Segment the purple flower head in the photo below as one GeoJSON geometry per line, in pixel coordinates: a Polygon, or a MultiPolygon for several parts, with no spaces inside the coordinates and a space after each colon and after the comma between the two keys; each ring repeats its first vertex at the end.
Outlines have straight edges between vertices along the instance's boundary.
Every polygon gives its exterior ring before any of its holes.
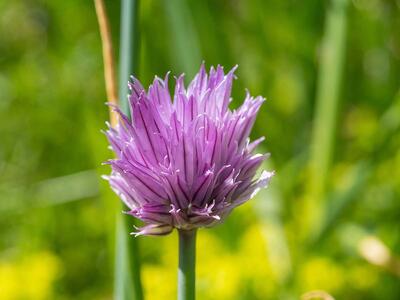
{"type": "Polygon", "coordinates": [[[175,91],[172,100],[168,87],[168,73],[164,81],[157,77],[147,92],[135,78],[129,85],[130,89],[129,104],[132,121],[115,106],[114,110],[119,114],[119,123],[114,129],[110,125],[106,135],[117,157],[108,162],[112,168],[112,174],[106,177],[112,188],[129,208],[129,214],[143,221],[146,225],[138,230],[134,235],[161,235],[170,233],[175,228],[186,230],[211,226],[221,221],[234,208],[250,199],[261,188],[267,185],[274,172],[263,171],[259,179],[254,179],[258,167],[267,158],[267,154],[254,154],[253,151],[263,138],[250,142],[248,137],[259,109],[264,100],[261,96],[254,98],[247,93],[243,105],[236,110],[231,111],[228,106],[231,101],[231,89],[236,67],[225,75],[222,67],[212,68],[208,75],[203,64],[200,70],[186,90],[183,75],[176,79],[175,91]]]}

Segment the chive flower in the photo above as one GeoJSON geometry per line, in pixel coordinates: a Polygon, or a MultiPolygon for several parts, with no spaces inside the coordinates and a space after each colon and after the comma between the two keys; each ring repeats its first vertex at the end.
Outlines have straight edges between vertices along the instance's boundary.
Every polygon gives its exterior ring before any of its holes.
{"type": "Polygon", "coordinates": [[[265,99],[260,96],[253,98],[248,92],[242,106],[235,110],[229,110],[235,67],[225,75],[222,66],[211,68],[208,75],[203,64],[194,79],[186,89],[184,85],[184,74],[176,79],[175,91],[171,98],[168,86],[168,73],[164,80],[155,77],[153,84],[146,91],[135,77],[129,83],[130,95],[128,95],[131,119],[117,107],[112,107],[119,114],[119,124],[113,128],[108,124],[108,129],[105,133],[117,158],[108,161],[112,169],[111,175],[106,177],[112,188],[129,209],[127,213],[143,221],[145,225],[132,234],[137,235],[162,235],[170,233],[174,228],[181,230],[192,230],[201,227],[210,227],[220,222],[235,208],[253,197],[259,189],[266,186],[274,172],[263,171],[258,179],[254,178],[258,168],[269,155],[252,153],[263,138],[250,142],[249,135],[260,107],[265,99]]]}

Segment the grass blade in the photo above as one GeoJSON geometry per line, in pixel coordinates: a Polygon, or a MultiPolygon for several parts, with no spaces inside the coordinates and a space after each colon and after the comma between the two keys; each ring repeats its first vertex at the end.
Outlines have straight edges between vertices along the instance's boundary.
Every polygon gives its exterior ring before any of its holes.
{"type": "MultiPolygon", "coordinates": [[[[143,294],[140,275],[140,258],[139,253],[138,240],[131,237],[129,233],[133,228],[133,224],[130,218],[118,211],[116,227],[115,273],[115,282],[114,299],[121,300],[139,300],[143,299],[143,294]]],[[[127,83],[130,76],[136,74],[138,69],[138,51],[139,47],[138,28],[138,18],[139,0],[121,0],[121,20],[120,43],[120,55],[119,90],[120,106],[123,112],[129,115],[128,103],[127,99],[128,91],[127,83]]],[[[121,207],[121,210],[125,209],[121,207]]]]}
{"type": "Polygon", "coordinates": [[[172,54],[172,59],[175,65],[179,67],[179,72],[185,72],[189,76],[186,78],[191,78],[198,71],[201,61],[201,50],[197,32],[195,28],[192,20],[187,2],[183,0],[171,0],[164,2],[167,15],[167,19],[172,29],[174,39],[172,44],[173,46],[170,50],[172,54]]]}
{"type": "Polygon", "coordinates": [[[306,205],[306,211],[308,214],[306,227],[308,232],[311,228],[316,228],[320,221],[323,204],[322,201],[326,192],[333,152],[335,139],[335,135],[339,105],[340,88],[343,70],[347,23],[347,10],[348,0],[333,0],[327,14],[324,37],[323,36],[321,59],[317,90],[317,95],[315,115],[313,130],[311,157],[311,194],[306,205]]]}

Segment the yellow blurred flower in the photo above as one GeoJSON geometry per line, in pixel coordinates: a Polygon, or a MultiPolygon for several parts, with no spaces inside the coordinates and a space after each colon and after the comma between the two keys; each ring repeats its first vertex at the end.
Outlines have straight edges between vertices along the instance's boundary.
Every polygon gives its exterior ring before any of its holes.
{"type": "Polygon", "coordinates": [[[36,300],[47,299],[51,298],[52,292],[52,286],[60,271],[60,261],[55,255],[49,252],[40,252],[23,258],[20,262],[0,262],[0,283],[1,299],[6,300],[23,299],[36,300]]]}
{"type": "Polygon", "coordinates": [[[344,283],[344,278],[345,274],[344,270],[332,261],[327,258],[321,257],[317,257],[311,259],[305,263],[302,267],[300,271],[300,278],[302,290],[304,292],[312,290],[324,290],[333,293],[337,291],[343,287],[344,283]]]}
{"type": "Polygon", "coordinates": [[[145,300],[149,300],[172,299],[176,298],[176,282],[175,277],[177,276],[176,269],[162,266],[144,265],[142,272],[142,278],[144,285],[145,300]]]}
{"type": "Polygon", "coordinates": [[[275,281],[276,279],[271,269],[267,255],[267,246],[263,234],[261,224],[255,224],[247,229],[240,243],[240,251],[238,254],[238,261],[240,264],[240,269],[237,271],[241,272],[241,277],[249,283],[255,296],[259,299],[264,299],[273,292],[275,285],[275,281]]]}
{"type": "Polygon", "coordinates": [[[357,266],[350,268],[348,273],[347,275],[348,281],[351,286],[356,289],[363,290],[373,289],[379,279],[379,277],[376,271],[371,266],[367,266],[363,265],[365,266],[357,266]]]}
{"type": "Polygon", "coordinates": [[[197,274],[198,294],[200,299],[232,299],[236,294],[240,287],[240,271],[237,263],[239,259],[224,249],[222,242],[216,237],[206,230],[202,230],[199,235],[197,250],[197,274]]]}
{"type": "MultiPolygon", "coordinates": [[[[224,242],[210,230],[199,230],[197,242],[196,283],[197,298],[206,300],[233,299],[245,291],[251,294],[254,299],[265,299],[266,295],[270,295],[276,283],[267,258],[267,251],[261,225],[255,224],[244,228],[244,232],[238,243],[238,247],[234,249],[228,249],[224,242]]],[[[163,299],[172,299],[176,297],[177,272],[177,247],[178,243],[176,231],[171,235],[156,240],[162,250],[159,264],[143,264],[143,280],[146,299],[150,300],[163,299]]]]}

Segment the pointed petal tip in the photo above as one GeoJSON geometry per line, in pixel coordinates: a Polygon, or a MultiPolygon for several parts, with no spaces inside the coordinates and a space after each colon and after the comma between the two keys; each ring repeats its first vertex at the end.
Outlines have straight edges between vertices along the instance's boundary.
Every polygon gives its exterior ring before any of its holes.
{"type": "Polygon", "coordinates": [[[164,77],[164,84],[167,84],[168,82],[169,76],[170,78],[171,71],[168,71],[164,77]]]}
{"type": "Polygon", "coordinates": [[[138,227],[134,226],[134,227],[136,231],[135,231],[129,234],[136,236],[134,237],[137,237],[142,235],[153,236],[157,236],[166,235],[172,232],[173,228],[173,226],[168,224],[149,224],[142,227],[138,227]]]}
{"type": "MultiPolygon", "coordinates": [[[[276,173],[275,170],[271,171],[269,171],[263,170],[260,177],[260,180],[269,179],[273,177],[276,173]]],[[[271,153],[269,153],[264,154],[267,155],[271,153]]]]}
{"type": "Polygon", "coordinates": [[[138,84],[142,85],[141,84],[138,78],[137,79],[134,75],[130,75],[129,77],[128,84],[138,84]]]}
{"type": "Polygon", "coordinates": [[[144,235],[143,233],[139,232],[132,232],[129,234],[135,237],[135,238],[139,236],[144,235]]]}
{"type": "Polygon", "coordinates": [[[215,215],[211,217],[214,218],[216,220],[221,220],[221,217],[219,215],[215,215]]]}
{"type": "Polygon", "coordinates": [[[233,74],[238,68],[239,66],[237,63],[236,65],[232,67],[232,69],[228,72],[231,73],[233,74]]]}
{"type": "Polygon", "coordinates": [[[263,170],[260,176],[255,185],[255,188],[250,197],[250,199],[254,197],[260,190],[267,187],[271,179],[275,174],[275,171],[269,171],[263,170]]]}
{"type": "Polygon", "coordinates": [[[113,108],[118,108],[118,107],[115,103],[109,102],[108,101],[104,103],[104,104],[113,108]]]}
{"type": "MultiPolygon", "coordinates": [[[[107,181],[109,181],[110,180],[110,176],[106,175],[102,175],[101,178],[107,181]]],[[[104,164],[103,162],[102,164],[104,164]]]]}

